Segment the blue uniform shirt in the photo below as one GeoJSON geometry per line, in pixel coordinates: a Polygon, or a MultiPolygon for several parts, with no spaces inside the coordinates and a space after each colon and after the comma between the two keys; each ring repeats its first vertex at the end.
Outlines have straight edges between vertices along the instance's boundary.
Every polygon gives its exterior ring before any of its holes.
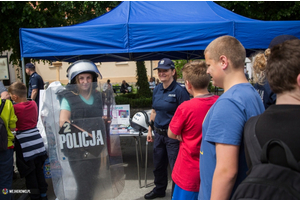
{"type": "Polygon", "coordinates": [[[158,128],[167,129],[170,122],[177,108],[182,102],[190,99],[189,94],[186,90],[186,89],[182,87],[174,80],[168,88],[164,89],[162,83],[156,86],[153,92],[152,107],[156,112],[156,118],[155,116],[154,126],[158,128]]]}
{"type": "Polygon", "coordinates": [[[31,98],[31,94],[33,89],[38,89],[38,91],[35,101],[39,107],[39,90],[44,89],[44,84],[43,80],[40,75],[35,72],[31,74],[29,82],[28,94],[28,98],[31,98]]]}

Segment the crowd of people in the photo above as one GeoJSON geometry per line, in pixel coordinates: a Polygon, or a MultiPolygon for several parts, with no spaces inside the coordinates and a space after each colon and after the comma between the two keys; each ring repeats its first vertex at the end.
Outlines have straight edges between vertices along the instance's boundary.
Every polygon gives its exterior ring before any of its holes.
{"type": "MultiPolygon", "coordinates": [[[[3,108],[1,115],[1,119],[3,120],[7,134],[6,141],[7,148],[0,151],[0,188],[11,189],[14,171],[13,160],[14,150],[16,153],[16,165],[21,178],[25,177],[26,188],[32,192],[29,195],[32,200],[47,200],[47,191],[48,185],[45,179],[43,167],[45,161],[48,157],[42,138],[38,129],[37,130],[38,114],[39,90],[44,88],[44,83],[42,79],[35,71],[35,66],[31,63],[26,63],[26,73],[30,76],[28,93],[25,85],[20,82],[15,82],[9,86],[8,90],[1,84],[1,104],[3,108]]],[[[0,195],[0,200],[9,200],[13,198],[9,192],[2,192],[0,195]]]]}
{"type": "MultiPolygon", "coordinates": [[[[246,183],[242,182],[253,169],[253,156],[260,158],[261,155],[252,155],[256,151],[253,146],[244,142],[244,133],[251,137],[256,136],[261,148],[269,148],[268,162],[285,167],[291,167],[290,161],[287,157],[293,157],[299,164],[299,151],[297,129],[297,116],[299,112],[300,98],[300,69],[298,65],[300,57],[300,40],[293,36],[287,35],[282,35],[273,39],[267,51],[259,55],[263,57],[263,63],[257,54],[253,59],[254,87],[249,83],[249,79],[244,71],[244,65],[246,54],[245,48],[236,38],[229,36],[220,37],[212,41],[204,51],[205,62],[194,61],[185,65],[182,70],[185,87],[194,98],[183,101],[174,100],[182,95],[172,91],[172,85],[164,86],[165,79],[171,71],[172,67],[167,68],[163,71],[158,71],[159,78],[163,84],[153,90],[153,108],[150,119],[149,132],[147,138],[149,142],[153,141],[151,131],[154,131],[155,139],[167,133],[169,139],[164,138],[163,142],[154,141],[154,166],[155,186],[153,190],[145,195],[144,199],[152,199],[165,196],[165,179],[163,175],[157,178],[157,169],[162,170],[169,160],[173,184],[171,194],[173,200],[197,199],[201,200],[239,199],[268,199],[267,194],[273,197],[269,199],[282,199],[288,195],[292,198],[298,196],[287,192],[297,188],[299,181],[292,186],[288,185],[284,193],[276,180],[258,181],[248,178],[246,183]],[[207,73],[211,78],[213,85],[224,89],[224,93],[218,98],[206,90],[208,82],[207,73]],[[164,146],[160,144],[174,143],[179,140],[179,151],[174,147],[168,151],[169,145],[164,146]],[[291,150],[291,154],[286,153],[281,146],[283,142],[291,150]],[[176,162],[172,163],[169,157],[175,153],[178,154],[176,162]],[[161,106],[165,107],[162,112],[164,116],[158,111],[161,106]],[[166,153],[162,153],[157,147],[165,149],[166,153]],[[269,187],[270,183],[275,186],[272,191],[269,187]],[[172,110],[168,109],[171,105],[177,109],[172,110]],[[161,92],[169,96],[157,95],[161,92]],[[166,156],[164,160],[160,159],[161,155],[166,156]],[[173,100],[167,99],[173,96],[173,100]],[[270,139],[276,140],[270,143],[270,139]]],[[[163,59],[158,64],[158,68],[169,59],[163,59]]],[[[298,170],[299,175],[300,165],[292,168],[298,170]]],[[[299,180],[298,174],[295,179],[299,180]]]]}
{"type": "MultiPolygon", "coordinates": [[[[147,137],[147,142],[153,142],[154,184],[153,190],[143,196],[146,200],[165,196],[168,182],[168,164],[172,173],[172,187],[171,196],[173,200],[219,200],[238,199],[236,195],[241,195],[242,185],[256,163],[251,156],[256,150],[243,138],[255,136],[261,148],[268,148],[268,161],[273,164],[288,168],[291,166],[287,154],[281,147],[282,142],[290,149],[291,155],[299,164],[300,158],[300,151],[298,131],[298,115],[300,111],[300,39],[289,35],[282,35],[273,39],[265,52],[260,52],[253,57],[254,88],[249,82],[249,78],[245,76],[244,66],[246,55],[245,47],[233,36],[222,36],[212,41],[204,51],[205,61],[195,61],[187,63],[182,70],[185,88],[181,87],[176,81],[176,71],[173,61],[168,58],[161,59],[154,70],[158,71],[159,84],[155,85],[155,81],[152,77],[148,83],[153,91],[152,106],[147,137]],[[211,80],[213,85],[225,89],[220,97],[210,93],[207,88],[211,80]],[[264,147],[273,139],[277,140],[269,147],[264,147]]],[[[7,148],[0,151],[0,188],[11,189],[13,168],[13,151],[16,150],[17,167],[21,177],[25,177],[27,188],[38,191],[30,195],[31,199],[47,199],[47,185],[42,169],[47,154],[37,127],[39,90],[43,84],[41,77],[35,72],[34,64],[28,63],[25,69],[30,78],[28,93],[25,84],[18,82],[14,83],[7,89],[0,85],[2,111],[1,116],[7,132],[7,148]]],[[[62,131],[72,123],[77,120],[81,130],[104,129],[111,122],[103,117],[103,106],[111,107],[108,91],[113,89],[109,79],[103,88],[104,96],[95,89],[99,71],[92,62],[78,61],[69,66],[69,83],[64,90],[58,93],[61,102],[60,107],[59,125],[62,131]],[[95,118],[104,119],[103,123],[94,121],[95,118]],[[86,67],[82,70],[76,67],[80,64],[86,67]]],[[[86,159],[87,154],[71,152],[66,152],[78,189],[75,199],[93,199],[97,181],[94,177],[99,174],[100,163],[98,159],[86,159]]],[[[85,150],[95,158],[103,150],[99,147],[90,147],[85,150]]],[[[259,190],[251,187],[251,195],[244,198],[261,199],[259,190]]],[[[131,92],[129,86],[124,79],[121,86],[121,93],[131,92]]],[[[11,196],[0,193],[0,199],[9,200],[11,196]]],[[[296,163],[295,171],[300,170],[296,163]]]]}

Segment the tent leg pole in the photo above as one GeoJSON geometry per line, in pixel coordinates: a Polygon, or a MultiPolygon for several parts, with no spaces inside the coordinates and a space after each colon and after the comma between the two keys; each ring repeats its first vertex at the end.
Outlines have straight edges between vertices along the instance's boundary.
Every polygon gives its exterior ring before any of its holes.
{"type": "Polygon", "coordinates": [[[25,61],[24,57],[21,58],[22,68],[22,81],[26,86],[26,82],[25,69],[25,61]]]}
{"type": "Polygon", "coordinates": [[[151,65],[151,77],[153,77],[153,71],[152,60],[150,61],[151,65]]]}

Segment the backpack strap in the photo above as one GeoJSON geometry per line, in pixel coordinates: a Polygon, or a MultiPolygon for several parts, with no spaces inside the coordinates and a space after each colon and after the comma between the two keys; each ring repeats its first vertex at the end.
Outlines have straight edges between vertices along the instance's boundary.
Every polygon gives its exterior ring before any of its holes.
{"type": "Polygon", "coordinates": [[[268,152],[269,149],[272,144],[276,144],[280,146],[284,149],[287,162],[289,167],[294,170],[300,172],[300,166],[294,157],[289,147],[282,141],[278,139],[270,139],[263,147],[262,151],[261,158],[262,163],[269,163],[268,152]]]}
{"type": "Polygon", "coordinates": [[[248,121],[245,126],[244,135],[244,142],[247,146],[247,148],[251,162],[252,166],[256,165],[261,163],[261,159],[260,154],[261,156],[262,149],[260,145],[256,136],[255,131],[256,124],[259,118],[259,116],[254,116],[256,117],[251,117],[248,121]]]}
{"type": "Polygon", "coordinates": [[[0,108],[0,116],[1,114],[3,109],[6,101],[5,99],[0,100],[2,101],[0,108]]]}

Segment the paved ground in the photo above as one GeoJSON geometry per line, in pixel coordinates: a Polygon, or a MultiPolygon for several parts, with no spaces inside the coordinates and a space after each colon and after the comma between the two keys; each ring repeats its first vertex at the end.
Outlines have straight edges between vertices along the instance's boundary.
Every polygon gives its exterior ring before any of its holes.
{"type": "MultiPolygon", "coordinates": [[[[135,141],[133,137],[121,137],[121,145],[123,154],[124,170],[126,178],[125,179],[125,185],[123,190],[119,196],[113,200],[140,200],[144,199],[144,195],[152,190],[154,186],[153,181],[154,178],[153,173],[153,152],[152,154],[153,144],[149,142],[148,149],[149,149],[148,154],[147,187],[144,187],[145,184],[145,173],[144,162],[142,163],[141,170],[141,175],[142,179],[141,184],[143,186],[141,189],[139,186],[137,171],[137,167],[135,147],[135,141]]],[[[24,179],[19,178],[13,181],[13,189],[25,189],[25,183],[24,179]]],[[[53,191],[52,183],[51,179],[47,179],[49,186],[47,195],[49,200],[54,200],[56,199],[55,195],[53,191]]],[[[168,187],[166,193],[166,197],[157,199],[161,200],[170,200],[171,198],[170,193],[171,189],[171,185],[170,174],[169,175],[169,180],[168,187]]],[[[141,140],[143,155],[143,159],[145,159],[145,148],[146,138],[142,136],[141,140]]],[[[15,194],[15,200],[25,200],[30,199],[25,195],[15,194]]]]}

